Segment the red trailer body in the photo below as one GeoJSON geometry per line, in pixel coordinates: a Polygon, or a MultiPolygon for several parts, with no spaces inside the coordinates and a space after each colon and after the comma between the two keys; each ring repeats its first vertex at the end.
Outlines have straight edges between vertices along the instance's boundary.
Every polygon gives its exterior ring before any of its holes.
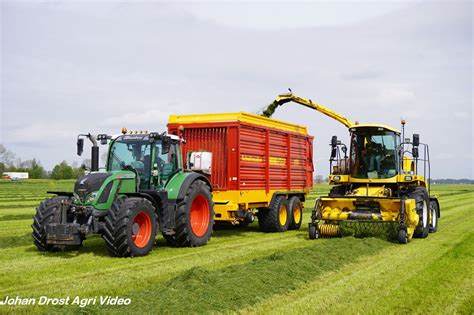
{"type": "Polygon", "coordinates": [[[170,116],[168,127],[169,133],[178,134],[180,129],[186,142],[183,146],[183,158],[186,166],[189,152],[212,152],[212,165],[210,173],[210,181],[212,186],[217,221],[221,220],[234,222],[239,219],[238,210],[248,210],[254,208],[269,207],[275,196],[284,196],[288,199],[295,195],[303,202],[306,195],[313,186],[313,149],[312,145],[313,137],[307,134],[306,128],[292,124],[247,113],[227,113],[221,114],[170,116]]]}

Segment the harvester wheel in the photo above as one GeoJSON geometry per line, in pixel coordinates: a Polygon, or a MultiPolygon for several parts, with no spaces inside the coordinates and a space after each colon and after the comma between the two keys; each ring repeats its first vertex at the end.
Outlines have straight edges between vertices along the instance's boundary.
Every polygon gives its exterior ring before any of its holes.
{"type": "Polygon", "coordinates": [[[189,187],[183,200],[178,205],[176,215],[176,233],[174,237],[177,246],[181,247],[190,246],[199,246],[206,245],[212,234],[214,221],[214,213],[212,197],[209,186],[203,180],[196,180],[189,187]]]}
{"type": "Polygon", "coordinates": [[[147,255],[152,249],[155,242],[157,219],[155,209],[151,202],[144,198],[129,197],[131,198],[119,198],[115,200],[105,219],[104,233],[102,235],[106,243],[106,247],[111,254],[118,257],[139,256],[147,255]]]}
{"type": "Polygon", "coordinates": [[[318,230],[316,225],[311,225],[309,228],[309,239],[318,239],[319,237],[319,235],[318,230]]]}
{"type": "Polygon", "coordinates": [[[288,202],[288,206],[290,213],[290,223],[288,229],[291,230],[297,230],[301,227],[303,215],[303,207],[302,207],[300,199],[298,197],[294,196],[294,197],[290,198],[288,202]]]}
{"type": "Polygon", "coordinates": [[[431,200],[430,203],[430,224],[429,231],[430,233],[434,233],[437,232],[438,224],[438,218],[439,208],[438,204],[435,200],[431,200]]]}
{"type": "Polygon", "coordinates": [[[401,228],[398,232],[398,240],[400,244],[407,244],[408,242],[408,236],[406,230],[402,229],[401,228]]]}
{"type": "Polygon", "coordinates": [[[414,237],[421,238],[426,238],[429,233],[429,205],[430,203],[426,189],[423,187],[418,187],[408,196],[416,200],[416,210],[419,217],[419,221],[418,225],[415,230],[414,237]]]}
{"type": "Polygon", "coordinates": [[[65,201],[69,201],[70,197],[59,196],[57,197],[49,198],[42,202],[41,202],[40,206],[36,208],[36,213],[33,217],[32,232],[32,236],[35,244],[39,251],[45,251],[68,250],[73,250],[79,248],[83,244],[74,246],[54,245],[47,243],[47,235],[45,229],[46,224],[51,223],[61,223],[61,203],[65,201]]]}
{"type": "Polygon", "coordinates": [[[287,230],[290,223],[290,213],[287,200],[284,196],[277,196],[271,207],[267,208],[260,208],[259,213],[258,220],[260,229],[264,232],[283,232],[287,230]]]}

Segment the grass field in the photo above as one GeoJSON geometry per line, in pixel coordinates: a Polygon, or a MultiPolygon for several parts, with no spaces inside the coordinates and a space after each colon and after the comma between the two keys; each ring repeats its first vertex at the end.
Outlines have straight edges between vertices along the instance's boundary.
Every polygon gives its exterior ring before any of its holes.
{"type": "Polygon", "coordinates": [[[96,303],[82,308],[77,305],[59,306],[50,305],[0,306],[0,313],[52,313],[56,312],[93,313],[105,312],[208,313],[218,312],[265,313],[399,313],[474,314],[474,228],[474,185],[445,185],[433,186],[433,191],[439,193],[442,213],[438,232],[425,239],[415,239],[406,246],[378,238],[353,238],[308,240],[309,213],[317,196],[327,193],[328,185],[317,186],[306,205],[304,223],[301,230],[274,234],[259,233],[256,223],[247,228],[222,229],[215,231],[208,246],[196,248],[174,248],[167,246],[160,234],[152,253],[145,257],[120,259],[110,257],[100,236],[89,237],[79,251],[59,253],[39,253],[33,245],[30,226],[35,207],[46,195],[46,190],[72,190],[73,181],[30,180],[23,182],[0,182],[0,302],[7,297],[38,298],[42,296],[73,299],[77,296],[81,299],[98,297],[96,303]],[[128,306],[100,305],[99,297],[108,295],[130,298],[132,303],[128,306]]]}

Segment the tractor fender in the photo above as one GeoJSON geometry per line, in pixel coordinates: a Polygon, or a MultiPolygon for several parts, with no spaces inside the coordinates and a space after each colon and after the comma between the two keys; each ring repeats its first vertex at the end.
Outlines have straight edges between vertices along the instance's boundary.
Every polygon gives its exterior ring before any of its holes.
{"type": "Polygon", "coordinates": [[[184,199],[185,196],[188,188],[190,187],[193,182],[197,180],[201,180],[205,182],[209,187],[209,188],[212,193],[212,186],[208,178],[202,174],[201,174],[193,172],[192,173],[188,173],[189,175],[188,174],[184,180],[183,180],[178,194],[176,200],[180,200],[184,199]]]}
{"type": "Polygon", "coordinates": [[[139,192],[129,192],[125,193],[120,193],[120,195],[123,195],[129,197],[135,197],[144,198],[148,200],[152,203],[155,208],[155,211],[159,214],[158,212],[162,207],[156,199],[151,195],[147,193],[139,192]]]}

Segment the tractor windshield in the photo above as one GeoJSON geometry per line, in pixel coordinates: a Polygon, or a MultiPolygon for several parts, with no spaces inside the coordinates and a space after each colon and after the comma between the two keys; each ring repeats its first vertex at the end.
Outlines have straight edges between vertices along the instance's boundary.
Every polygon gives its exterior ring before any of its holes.
{"type": "Polygon", "coordinates": [[[160,139],[150,143],[148,135],[124,135],[115,140],[110,149],[109,155],[108,166],[109,171],[129,169],[137,173],[140,179],[140,187],[144,189],[151,188],[151,185],[161,185],[179,169],[179,154],[176,143],[172,143],[168,152],[163,153],[160,139]],[[152,184],[152,170],[157,170],[159,174],[160,182],[156,181],[152,184]]]}
{"type": "Polygon", "coordinates": [[[115,140],[110,150],[109,154],[108,167],[109,171],[130,169],[136,172],[140,179],[140,186],[148,186],[150,182],[150,170],[152,161],[150,160],[151,146],[148,136],[125,135],[115,140]]]}
{"type": "Polygon", "coordinates": [[[386,130],[382,128],[362,128],[352,132],[351,137],[351,176],[355,178],[362,178],[377,179],[390,178],[397,175],[398,156],[397,152],[397,148],[399,144],[399,136],[394,132],[386,130]]]}

